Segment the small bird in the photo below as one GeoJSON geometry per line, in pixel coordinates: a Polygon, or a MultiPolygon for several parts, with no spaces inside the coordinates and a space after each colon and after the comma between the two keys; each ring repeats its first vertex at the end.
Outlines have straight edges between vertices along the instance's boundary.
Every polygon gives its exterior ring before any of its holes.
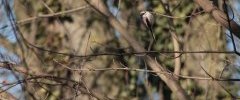
{"type": "Polygon", "coordinates": [[[155,41],[155,35],[154,37],[153,30],[154,18],[153,14],[150,13],[152,12],[146,11],[141,11],[140,13],[141,19],[145,25],[151,33],[152,36],[155,41]]]}

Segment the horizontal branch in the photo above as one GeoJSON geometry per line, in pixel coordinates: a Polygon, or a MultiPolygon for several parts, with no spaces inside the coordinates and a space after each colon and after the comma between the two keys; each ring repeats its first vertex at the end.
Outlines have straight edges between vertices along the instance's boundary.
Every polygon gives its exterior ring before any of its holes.
{"type": "MultiPolygon", "coordinates": [[[[90,7],[87,5],[85,6],[79,7],[72,9],[68,10],[55,13],[47,14],[40,15],[24,19],[17,21],[17,24],[21,24],[21,25],[29,23],[33,20],[36,20],[42,18],[46,18],[60,16],[64,14],[67,14],[76,12],[84,9],[90,7]]],[[[187,18],[198,15],[205,12],[201,11],[201,12],[195,13],[189,16],[180,16],[182,17],[175,16],[171,16],[167,15],[157,12],[151,12],[159,16],[170,18],[177,19],[187,18]]],[[[8,26],[4,26],[3,28],[4,28],[8,26]]]]}
{"type": "Polygon", "coordinates": [[[124,56],[132,55],[145,56],[147,54],[165,54],[163,53],[168,54],[166,53],[171,54],[177,53],[184,54],[197,54],[202,53],[209,54],[213,53],[211,54],[215,53],[230,54],[235,54],[235,52],[233,51],[212,51],[208,50],[204,51],[160,51],[162,50],[156,51],[149,51],[137,52],[133,52],[117,53],[100,53],[85,55],[78,55],[69,53],[65,53],[51,50],[43,49],[45,48],[40,47],[30,44],[30,46],[38,50],[44,51],[50,53],[54,54],[58,54],[67,56],[78,57],[89,57],[104,56],[121,56],[126,55],[124,56]]]}
{"type": "MultiPolygon", "coordinates": [[[[171,72],[156,71],[152,70],[143,69],[131,68],[127,67],[113,68],[80,68],[82,69],[72,68],[68,67],[68,66],[61,63],[56,60],[53,60],[54,62],[58,64],[62,67],[69,70],[74,71],[87,71],[91,72],[100,71],[121,71],[119,70],[126,71],[132,71],[141,72],[154,73],[165,74],[179,77],[183,79],[187,79],[202,80],[220,81],[240,81],[240,79],[236,78],[220,78],[208,77],[192,76],[181,75],[177,75],[171,72]]],[[[20,66],[15,65],[17,64],[6,63],[8,62],[1,62],[0,65],[1,68],[7,68],[5,69],[16,71],[20,73],[26,74],[30,74],[25,71],[27,70],[22,70],[20,66]],[[14,68],[14,70],[11,68],[9,68],[9,65],[11,64],[11,67],[15,67],[14,68]]],[[[52,78],[56,78],[58,77],[52,76],[50,77],[52,78]]],[[[35,75],[31,74],[31,76],[37,76],[39,75],[35,75]]]]}
{"type": "Polygon", "coordinates": [[[204,80],[220,81],[240,81],[240,79],[225,79],[221,78],[207,77],[198,77],[194,76],[178,75],[173,73],[168,71],[169,72],[157,71],[156,71],[144,69],[131,68],[127,67],[113,68],[80,68],[82,69],[76,68],[78,69],[68,67],[67,65],[62,64],[55,60],[53,60],[54,62],[58,64],[64,68],[65,68],[72,71],[88,71],[92,72],[97,71],[117,71],[121,70],[132,71],[142,72],[153,73],[166,74],[179,77],[185,79],[189,79],[204,80]]]}
{"type": "Polygon", "coordinates": [[[88,5],[80,7],[79,7],[69,10],[59,12],[55,13],[48,14],[40,15],[33,17],[25,19],[18,21],[17,20],[17,24],[24,24],[29,23],[33,20],[35,20],[41,18],[46,18],[59,16],[65,14],[67,14],[79,11],[89,7],[88,5]]]}
{"type": "Polygon", "coordinates": [[[183,19],[188,18],[199,15],[203,13],[205,13],[205,11],[199,11],[199,12],[191,14],[192,15],[184,16],[175,16],[167,15],[162,13],[156,12],[150,12],[152,13],[159,16],[166,17],[172,19],[183,19]]]}

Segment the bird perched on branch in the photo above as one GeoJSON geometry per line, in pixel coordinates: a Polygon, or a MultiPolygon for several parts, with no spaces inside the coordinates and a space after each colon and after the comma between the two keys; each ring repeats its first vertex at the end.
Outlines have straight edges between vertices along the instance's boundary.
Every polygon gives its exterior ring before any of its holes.
{"type": "Polygon", "coordinates": [[[151,34],[153,39],[155,40],[155,35],[154,37],[153,30],[154,18],[153,14],[150,13],[152,12],[146,11],[141,11],[140,13],[141,19],[144,24],[148,30],[149,30],[151,34]]]}

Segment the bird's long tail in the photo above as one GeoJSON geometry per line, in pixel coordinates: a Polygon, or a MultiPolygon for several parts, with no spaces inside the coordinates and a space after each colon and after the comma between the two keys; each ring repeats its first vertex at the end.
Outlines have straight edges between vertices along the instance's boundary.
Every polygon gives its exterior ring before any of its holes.
{"type": "Polygon", "coordinates": [[[149,27],[150,33],[154,41],[156,41],[155,34],[154,36],[153,31],[151,27],[150,28],[149,27]]]}
{"type": "Polygon", "coordinates": [[[155,41],[156,43],[155,35],[153,33],[152,28],[149,28],[151,36],[152,36],[152,40],[151,38],[148,48],[148,52],[149,50],[150,52],[153,45],[155,41]]]}

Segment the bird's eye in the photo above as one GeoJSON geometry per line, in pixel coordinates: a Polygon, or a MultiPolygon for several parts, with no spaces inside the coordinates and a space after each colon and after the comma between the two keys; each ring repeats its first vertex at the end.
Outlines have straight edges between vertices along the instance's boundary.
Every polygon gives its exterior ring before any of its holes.
{"type": "Polygon", "coordinates": [[[141,16],[145,14],[145,12],[141,12],[140,15],[141,16]]]}

